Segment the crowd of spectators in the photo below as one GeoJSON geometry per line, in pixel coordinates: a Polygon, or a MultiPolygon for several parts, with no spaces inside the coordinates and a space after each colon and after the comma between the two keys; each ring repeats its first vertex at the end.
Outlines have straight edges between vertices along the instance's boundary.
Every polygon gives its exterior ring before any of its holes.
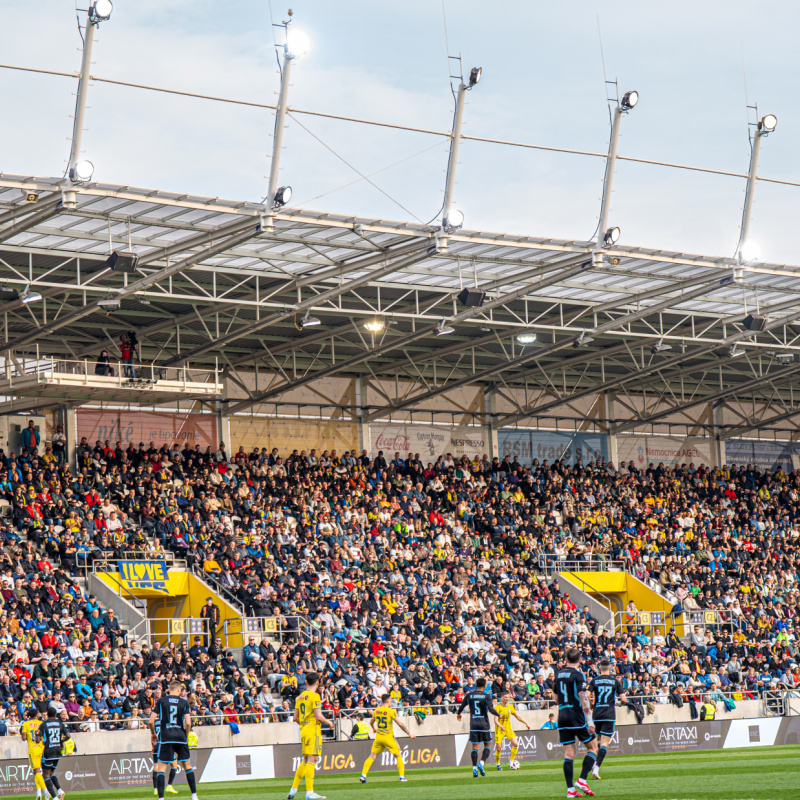
{"type": "Polygon", "coordinates": [[[798,660],[800,472],[764,471],[748,466],[656,465],[544,462],[523,466],[513,458],[420,458],[419,454],[296,451],[282,455],[275,449],[186,446],[83,441],[71,469],[63,449],[28,444],[19,454],[0,453],[0,586],[0,730],[14,731],[26,707],[56,705],[64,719],[87,730],[139,726],[170,679],[182,680],[199,724],[288,720],[309,671],[321,672],[324,707],[334,717],[353,717],[377,704],[384,691],[416,717],[444,713],[484,674],[497,694],[507,690],[527,708],[548,708],[553,702],[553,675],[569,646],[581,648],[587,671],[602,657],[610,657],[632,703],[645,714],[656,703],[692,704],[709,691],[741,698],[800,687],[798,660]],[[220,629],[182,643],[129,641],[109,608],[104,610],[79,581],[82,566],[96,559],[159,558],[167,551],[184,560],[251,616],[280,618],[284,642],[253,636],[236,655],[226,648],[220,629]],[[553,577],[564,561],[599,568],[624,561],[625,567],[675,602],[673,622],[686,610],[715,611],[715,624],[697,628],[682,642],[672,630],[646,630],[630,623],[610,632],[553,577]]]}

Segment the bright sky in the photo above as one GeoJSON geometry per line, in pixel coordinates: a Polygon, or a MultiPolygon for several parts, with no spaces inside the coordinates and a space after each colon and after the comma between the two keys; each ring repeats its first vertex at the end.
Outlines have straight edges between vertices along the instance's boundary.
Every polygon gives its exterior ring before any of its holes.
{"type": "MultiPolygon", "coordinates": [[[[800,5],[786,0],[677,1],[667,4],[577,0],[561,2],[445,0],[450,52],[463,55],[465,68],[483,66],[482,82],[468,96],[463,133],[581,150],[606,151],[609,132],[598,33],[599,15],[608,77],[620,79],[620,90],[638,89],[641,102],[623,121],[620,154],[746,173],[749,155],[743,71],[743,48],[749,100],[779,119],[777,131],[763,143],[759,174],[800,182],[797,31],[800,27],[800,5]]],[[[451,128],[452,109],[441,0],[295,0],[293,24],[307,32],[313,47],[292,69],[291,106],[442,130],[451,128]]],[[[266,194],[273,112],[96,83],[91,85],[83,155],[94,162],[96,180],[243,200],[260,200],[266,194]]],[[[276,102],[279,87],[268,0],[115,0],[113,17],[99,28],[92,71],[99,76],[261,102],[276,102]]],[[[371,178],[392,200],[370,185],[292,119],[285,133],[280,182],[294,187],[293,206],[401,220],[430,220],[441,206],[447,157],[446,139],[303,116],[298,121],[362,174],[386,169],[371,178]]],[[[572,239],[587,239],[598,223],[604,160],[466,141],[462,145],[455,198],[469,228],[572,239]]],[[[732,256],[738,237],[745,180],[621,162],[616,172],[610,222],[622,228],[621,243],[720,256],[732,256]]],[[[0,69],[0,171],[22,174],[60,176],[68,155],[76,81],[0,69]]],[[[0,0],[0,28],[5,32],[2,62],[71,72],[80,70],[80,44],[72,0],[0,0]]],[[[760,182],[751,229],[764,260],[799,264],[794,247],[800,188],[760,182]]],[[[275,22],[285,19],[289,2],[271,0],[275,22]]]]}

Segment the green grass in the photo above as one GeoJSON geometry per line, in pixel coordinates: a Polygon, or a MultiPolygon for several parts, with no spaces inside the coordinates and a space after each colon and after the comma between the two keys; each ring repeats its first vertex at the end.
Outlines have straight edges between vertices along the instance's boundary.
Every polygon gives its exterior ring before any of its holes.
{"type": "MultiPolygon", "coordinates": [[[[610,797],[614,800],[800,800],[800,745],[690,753],[608,757],[602,768],[603,781],[589,781],[599,800],[610,797]]],[[[485,778],[472,779],[471,767],[449,768],[409,768],[406,773],[410,782],[400,784],[394,771],[371,772],[367,786],[359,785],[357,775],[316,776],[314,790],[333,800],[527,800],[531,798],[557,798],[567,796],[560,760],[545,761],[522,763],[521,770],[497,772],[492,762],[485,778]]],[[[266,800],[284,800],[292,779],[262,781],[200,784],[199,789],[200,800],[244,800],[251,796],[266,800]]],[[[114,789],[114,798],[152,798],[152,789],[114,789]]],[[[67,800],[93,800],[101,792],[70,792],[67,800]]],[[[175,784],[180,793],[174,800],[189,800],[188,789],[180,776],[175,784]]],[[[302,785],[296,798],[303,800],[305,791],[302,785]]],[[[580,769],[580,760],[576,759],[576,779],[580,769]]]]}

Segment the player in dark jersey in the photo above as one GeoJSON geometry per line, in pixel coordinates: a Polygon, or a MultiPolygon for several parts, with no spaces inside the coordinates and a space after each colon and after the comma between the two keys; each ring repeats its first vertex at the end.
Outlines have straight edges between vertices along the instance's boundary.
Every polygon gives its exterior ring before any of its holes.
{"type": "Polygon", "coordinates": [[[581,655],[578,649],[569,649],[566,654],[566,664],[558,669],[555,676],[555,688],[559,707],[558,726],[560,741],[564,749],[564,760],[563,769],[568,789],[567,798],[579,797],[585,794],[594,797],[594,793],[585,782],[597,759],[597,743],[585,677],[579,668],[581,655]],[[580,740],[588,749],[583,761],[580,778],[573,783],[575,747],[575,739],[580,740]]]}
{"type": "Polygon", "coordinates": [[[480,676],[476,682],[476,689],[465,695],[458,709],[457,718],[460,722],[463,709],[468,706],[470,714],[470,727],[469,740],[472,746],[471,756],[473,777],[485,776],[484,763],[489,758],[491,751],[490,745],[492,738],[489,714],[499,717],[498,712],[494,708],[491,693],[486,690],[486,679],[480,676]],[[484,746],[480,760],[478,758],[478,746],[482,742],[484,746]]]}
{"type": "MultiPolygon", "coordinates": [[[[170,766],[170,770],[165,789],[165,793],[175,794],[179,794],[173,785],[174,780],[177,773],[177,759],[175,759],[170,766]]],[[[158,743],[153,748],[153,757],[152,755],[153,767],[152,776],[154,791],[154,795],[158,796],[157,781],[158,772],[156,768],[158,761],[158,743]]],[[[155,732],[158,739],[160,732],[160,720],[156,718],[155,727],[155,732]]]]}
{"type": "Polygon", "coordinates": [[[169,686],[169,693],[158,700],[152,711],[149,722],[153,746],[157,749],[156,778],[156,787],[159,800],[163,800],[165,792],[167,766],[177,760],[183,767],[191,793],[191,800],[198,800],[195,775],[191,764],[188,743],[188,735],[191,730],[191,714],[189,704],[181,695],[184,687],[179,681],[172,681],[169,686]]]}
{"type": "Polygon", "coordinates": [[[41,724],[39,731],[42,738],[43,751],[42,760],[42,769],[46,787],[53,798],[63,798],[65,793],[61,788],[58,779],[55,774],[61,756],[63,743],[72,738],[64,723],[58,717],[58,711],[53,707],[49,707],[47,713],[47,719],[41,724]]]}
{"type": "Polygon", "coordinates": [[[623,688],[619,681],[611,672],[611,662],[607,659],[602,659],[599,663],[600,675],[590,682],[589,690],[594,696],[594,714],[595,730],[598,737],[599,745],[597,760],[592,770],[592,774],[595,779],[600,779],[599,769],[607,753],[607,747],[614,733],[616,717],[616,701],[618,697],[622,703],[626,702],[626,696],[623,688]]]}

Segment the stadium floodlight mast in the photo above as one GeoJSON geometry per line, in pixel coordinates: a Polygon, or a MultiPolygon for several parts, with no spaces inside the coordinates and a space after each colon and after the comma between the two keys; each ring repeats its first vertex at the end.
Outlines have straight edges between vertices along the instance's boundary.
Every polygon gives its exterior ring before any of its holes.
{"type": "MultiPolygon", "coordinates": [[[[456,92],[456,105],[454,114],[450,148],[446,176],[445,194],[442,209],[442,215],[441,228],[444,233],[450,233],[463,226],[464,216],[461,211],[453,207],[453,196],[463,120],[463,115],[466,92],[475,87],[480,81],[482,74],[482,68],[473,66],[466,84],[462,74],[451,77],[460,79],[456,92]]],[[[452,57],[461,66],[461,58],[452,57]]]]}
{"type": "MultiPolygon", "coordinates": [[[[87,12],[87,18],[83,38],[82,60],[77,92],[70,153],[67,174],[70,183],[74,185],[91,180],[94,168],[90,161],[81,161],[80,157],[91,62],[92,50],[95,28],[111,17],[113,6],[111,0],[91,0],[87,12]]],[[[64,194],[64,207],[75,208],[76,193],[67,190],[64,194]]]]}
{"type": "Polygon", "coordinates": [[[291,198],[292,190],[290,186],[278,187],[278,178],[280,166],[280,156],[288,104],[288,94],[292,62],[307,54],[310,46],[308,37],[301,31],[291,26],[293,12],[289,9],[289,19],[279,24],[284,28],[284,43],[281,47],[283,52],[279,59],[279,65],[281,77],[278,106],[276,112],[272,152],[264,224],[265,230],[272,230],[274,226],[274,217],[275,209],[286,205],[291,198]]]}
{"type": "Polygon", "coordinates": [[[639,96],[638,91],[632,90],[624,94],[621,101],[617,101],[613,111],[611,134],[605,172],[597,238],[593,254],[593,261],[596,266],[601,266],[603,261],[602,248],[615,244],[620,236],[620,227],[608,225],[613,180],[617,157],[618,143],[622,116],[634,108],[638,102],[639,96]]]}
{"type": "MultiPolygon", "coordinates": [[[[743,281],[746,264],[755,262],[759,256],[758,247],[749,237],[755,186],[757,178],[757,169],[761,140],[775,130],[777,123],[777,116],[768,113],[755,124],[755,131],[750,137],[751,151],[746,189],[739,240],[737,245],[733,270],[734,279],[738,282],[743,281]]],[[[757,116],[757,105],[755,107],[757,116]]]]}

